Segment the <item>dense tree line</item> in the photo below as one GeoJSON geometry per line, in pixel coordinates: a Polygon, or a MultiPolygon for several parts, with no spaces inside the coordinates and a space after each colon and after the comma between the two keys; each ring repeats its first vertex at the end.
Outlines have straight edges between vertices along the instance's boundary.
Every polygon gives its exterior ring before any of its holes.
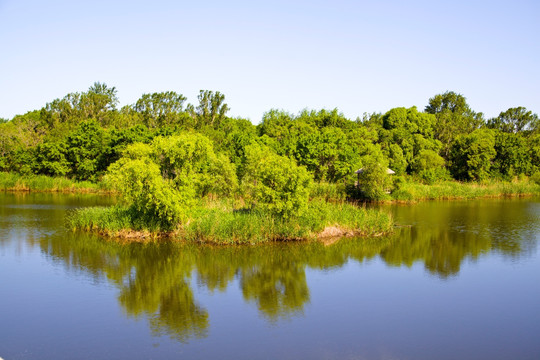
{"type": "MultiPolygon", "coordinates": [[[[305,183],[306,178],[321,182],[353,184],[356,179],[355,170],[364,168],[361,180],[365,196],[376,198],[390,186],[386,171],[387,166],[395,171],[397,179],[409,176],[426,183],[451,178],[462,181],[476,181],[491,178],[510,179],[516,176],[530,176],[540,171],[540,136],[538,115],[522,107],[508,109],[492,119],[485,119],[483,113],[472,111],[463,95],[448,91],[431,97],[423,112],[415,108],[394,108],[383,114],[375,113],[351,121],[337,110],[305,110],[295,115],[275,108],[265,113],[258,126],[245,119],[228,117],[229,106],[221,92],[201,90],[197,104],[186,104],[186,97],[173,91],[145,94],[133,104],[118,108],[117,89],[97,82],[85,92],[68,94],[47,104],[41,109],[16,116],[10,120],[0,119],[0,171],[70,177],[79,180],[99,181],[112,164],[123,158],[133,171],[175,182],[180,190],[185,183],[195,183],[190,192],[182,191],[177,194],[163,194],[164,198],[199,196],[211,192],[230,192],[241,186],[246,197],[266,198],[270,208],[274,197],[282,195],[271,191],[280,188],[295,187],[280,172],[294,173],[297,183],[305,183]]],[[[291,209],[301,207],[297,199],[289,198],[282,201],[291,209]]]]}

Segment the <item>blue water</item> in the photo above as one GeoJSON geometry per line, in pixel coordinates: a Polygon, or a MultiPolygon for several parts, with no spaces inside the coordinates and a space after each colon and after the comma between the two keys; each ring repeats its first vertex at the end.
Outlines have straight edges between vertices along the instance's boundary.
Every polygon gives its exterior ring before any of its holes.
{"type": "Polygon", "coordinates": [[[210,359],[540,359],[540,258],[537,250],[540,237],[540,202],[539,198],[419,203],[412,206],[384,206],[381,210],[391,212],[401,226],[391,237],[370,239],[344,239],[333,244],[302,243],[239,247],[216,247],[180,244],[121,245],[86,234],[74,233],[64,228],[64,217],[75,207],[111,204],[112,199],[88,196],[33,194],[0,194],[0,357],[4,359],[210,359]]]}

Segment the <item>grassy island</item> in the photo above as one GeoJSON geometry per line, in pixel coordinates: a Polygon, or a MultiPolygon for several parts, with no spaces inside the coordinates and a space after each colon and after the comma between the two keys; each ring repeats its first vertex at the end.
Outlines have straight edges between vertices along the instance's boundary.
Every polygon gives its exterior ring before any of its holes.
{"type": "Polygon", "coordinates": [[[393,219],[384,212],[355,206],[345,203],[329,203],[318,201],[308,203],[307,211],[301,216],[283,219],[267,211],[241,209],[233,210],[225,204],[198,206],[191,211],[184,223],[173,228],[165,229],[156,223],[150,224],[142,220],[128,208],[120,207],[99,207],[79,209],[73,212],[68,218],[68,226],[73,229],[97,232],[102,235],[136,241],[143,241],[163,237],[171,239],[220,244],[252,244],[270,241],[283,241],[321,239],[331,237],[354,236],[376,236],[393,231],[393,219]]]}
{"type": "Polygon", "coordinates": [[[150,144],[136,143],[127,147],[122,157],[110,167],[105,181],[122,195],[123,204],[115,207],[82,209],[73,213],[69,220],[69,227],[91,231],[110,236],[129,238],[133,240],[164,236],[198,242],[221,243],[254,243],[279,240],[300,240],[334,236],[359,235],[375,235],[391,231],[394,222],[388,215],[379,211],[366,209],[342,202],[333,203],[319,200],[308,201],[312,184],[311,176],[305,168],[297,165],[292,159],[274,154],[263,144],[254,144],[246,147],[242,183],[237,183],[235,167],[226,158],[216,155],[209,139],[197,133],[186,133],[179,135],[157,138],[150,144]]]}

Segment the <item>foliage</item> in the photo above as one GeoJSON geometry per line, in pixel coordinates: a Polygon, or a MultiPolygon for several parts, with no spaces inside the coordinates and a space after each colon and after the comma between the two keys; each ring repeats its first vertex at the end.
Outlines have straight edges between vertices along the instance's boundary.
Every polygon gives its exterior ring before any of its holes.
{"type": "MultiPolygon", "coordinates": [[[[254,125],[247,119],[227,117],[229,108],[224,95],[218,91],[200,90],[196,105],[186,104],[187,99],[181,93],[170,91],[143,94],[134,104],[118,108],[117,88],[96,82],[85,91],[71,93],[47,103],[43,108],[0,122],[0,171],[12,172],[29,178],[33,175],[65,176],[72,180],[99,182],[109,166],[124,157],[134,160],[145,158],[158,165],[163,180],[190,199],[211,195],[221,197],[250,197],[243,193],[248,187],[239,188],[237,184],[252,176],[249,172],[255,165],[247,149],[254,147],[264,147],[277,166],[300,166],[308,170],[308,177],[317,183],[311,196],[332,199],[341,199],[346,195],[356,198],[357,189],[352,191],[356,178],[355,171],[365,166],[367,170],[360,180],[363,198],[384,199],[392,188],[390,179],[399,178],[406,182],[410,176],[428,185],[447,179],[450,173],[454,179],[477,181],[528,176],[540,170],[540,138],[538,116],[523,107],[512,107],[485,123],[482,114],[472,110],[463,95],[450,91],[432,96],[423,112],[414,107],[396,107],[384,113],[364,114],[363,118],[351,121],[336,109],[304,110],[296,114],[274,109],[265,113],[259,125],[254,125]],[[383,174],[383,164],[395,171],[397,176],[389,177],[383,174]],[[278,162],[273,155],[284,157],[278,162]]],[[[275,211],[287,213],[296,207],[303,208],[298,205],[275,206],[275,211]]],[[[260,203],[290,201],[277,195],[260,203]]],[[[275,169],[279,177],[286,173],[275,169]]]]}
{"type": "Polygon", "coordinates": [[[368,154],[363,157],[362,162],[363,166],[358,178],[358,185],[364,196],[370,200],[380,200],[386,197],[386,193],[390,190],[391,184],[391,180],[387,172],[388,166],[388,162],[379,147],[373,146],[368,154]]]}
{"type": "Polygon", "coordinates": [[[348,189],[346,185],[341,183],[315,182],[310,186],[310,199],[314,199],[328,201],[345,201],[348,193],[348,189]]]}
{"type": "Polygon", "coordinates": [[[540,133],[537,134],[528,138],[527,145],[529,149],[529,157],[532,169],[531,172],[540,171],[540,133]]]}
{"type": "Polygon", "coordinates": [[[449,158],[451,144],[457,136],[468,134],[477,129],[484,123],[483,114],[474,112],[468,105],[464,96],[451,91],[444,92],[446,93],[436,95],[429,99],[429,104],[425,107],[425,112],[431,114],[435,114],[436,120],[434,128],[437,140],[441,141],[443,146],[442,150],[442,154],[445,159],[449,158]]]}
{"type": "Polygon", "coordinates": [[[212,144],[208,138],[196,133],[183,133],[179,135],[167,137],[158,136],[150,144],[136,143],[128,145],[123,153],[123,157],[109,167],[108,182],[114,185],[116,189],[122,193],[126,202],[143,220],[160,228],[169,230],[182,223],[185,218],[185,213],[197,196],[204,196],[211,192],[221,195],[230,195],[236,188],[236,175],[234,166],[223,156],[215,156],[212,144]]]}
{"type": "Polygon", "coordinates": [[[225,95],[217,91],[201,90],[198,96],[199,104],[197,107],[189,105],[187,110],[195,120],[198,127],[208,126],[213,127],[218,127],[225,118],[226,113],[230,110],[229,106],[225,103],[225,95]]]}
{"type": "Polygon", "coordinates": [[[447,180],[449,176],[448,172],[445,167],[445,163],[444,159],[440,156],[433,150],[422,150],[414,159],[411,165],[411,169],[412,173],[417,175],[421,180],[427,184],[431,184],[439,180],[447,180]]]}
{"type": "MultiPolygon", "coordinates": [[[[325,236],[333,235],[338,237],[346,235],[374,235],[391,232],[393,227],[393,219],[385,212],[373,209],[366,209],[342,202],[334,203],[328,203],[324,201],[313,201],[308,204],[308,210],[303,214],[293,218],[276,217],[274,213],[269,211],[258,209],[250,211],[235,211],[225,206],[210,207],[200,204],[190,209],[184,226],[174,235],[190,241],[221,244],[250,244],[280,240],[305,240],[325,236]],[[328,233],[328,228],[334,231],[328,233]]],[[[96,231],[109,236],[121,236],[129,230],[152,234],[161,231],[155,225],[140,221],[133,209],[128,207],[115,206],[107,208],[99,207],[79,209],[71,213],[67,221],[67,227],[76,230],[96,231]]]]}
{"type": "Polygon", "coordinates": [[[473,131],[471,134],[458,136],[452,146],[450,156],[451,165],[450,168],[453,175],[456,179],[463,180],[481,180],[487,178],[491,167],[492,161],[496,154],[495,147],[495,136],[491,130],[483,129],[473,131]]]}
{"type": "Polygon", "coordinates": [[[225,156],[216,156],[213,149],[213,145],[207,137],[197,133],[184,133],[168,137],[156,137],[151,144],[152,150],[152,158],[159,165],[163,178],[171,180],[179,191],[189,193],[194,192],[192,196],[204,196],[211,192],[220,195],[229,195],[236,190],[237,182],[235,168],[225,156]]]}
{"type": "Polygon", "coordinates": [[[122,193],[124,200],[134,212],[136,217],[141,219],[145,224],[149,224],[163,230],[171,230],[184,219],[185,208],[190,204],[191,197],[175,189],[167,179],[162,178],[159,166],[148,158],[136,159],[124,158],[110,166],[107,181],[117,190],[122,193]]]}
{"type": "Polygon", "coordinates": [[[528,152],[529,152],[526,139],[514,133],[498,132],[495,137],[495,150],[496,154],[493,165],[493,170],[499,172],[502,176],[511,177],[520,174],[530,174],[532,166],[528,152]]]}
{"type": "Polygon", "coordinates": [[[134,107],[135,110],[141,114],[144,125],[150,128],[154,128],[174,124],[178,122],[181,116],[184,111],[183,106],[186,99],[184,96],[173,91],[169,91],[165,92],[148,94],[143,94],[140,99],[138,99],[134,107]]]}
{"type": "Polygon", "coordinates": [[[79,93],[73,93],[67,94],[63,99],[56,99],[49,103],[41,110],[41,117],[51,130],[56,129],[61,131],[65,131],[74,127],[79,121],[84,120],[94,119],[103,125],[107,125],[113,122],[116,115],[116,107],[118,103],[117,91],[115,87],[109,87],[103,83],[96,82],[89,88],[87,92],[79,93]]]}
{"type": "Polygon", "coordinates": [[[66,157],[68,147],[65,142],[45,142],[38,145],[36,149],[35,162],[35,173],[53,176],[66,176],[71,170],[70,164],[66,157]]]}
{"type": "Polygon", "coordinates": [[[491,119],[489,120],[487,125],[492,128],[498,129],[507,133],[519,133],[528,130],[533,130],[537,128],[539,124],[538,114],[532,114],[532,111],[528,110],[524,107],[517,107],[515,108],[509,108],[506,112],[501,112],[497,118],[491,119]]]}
{"type": "Polygon", "coordinates": [[[305,168],[297,165],[293,160],[276,154],[269,148],[262,145],[254,144],[246,147],[246,158],[245,173],[242,183],[243,192],[247,200],[257,208],[273,213],[285,218],[300,215],[305,211],[309,195],[309,189],[311,182],[311,178],[305,168]]]}
{"type": "Polygon", "coordinates": [[[535,172],[531,177],[531,180],[535,183],[540,186],[540,171],[535,172]]]}
{"type": "Polygon", "coordinates": [[[71,172],[77,180],[87,180],[96,179],[106,167],[101,163],[107,141],[106,137],[106,133],[96,120],[91,119],[81,122],[77,128],[69,134],[66,140],[67,146],[67,158],[71,167],[71,172]]]}

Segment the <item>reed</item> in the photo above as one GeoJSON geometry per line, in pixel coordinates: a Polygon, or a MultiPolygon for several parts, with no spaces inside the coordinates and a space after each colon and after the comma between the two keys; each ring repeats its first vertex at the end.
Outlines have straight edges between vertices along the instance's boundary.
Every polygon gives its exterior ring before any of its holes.
{"type": "Polygon", "coordinates": [[[343,201],[348,197],[347,190],[347,185],[339,183],[315,182],[311,185],[310,192],[310,199],[314,200],[337,201],[343,201]]]}
{"type": "Polygon", "coordinates": [[[7,191],[50,192],[73,193],[98,193],[102,192],[107,193],[113,192],[102,183],[94,183],[87,181],[76,181],[63,177],[53,177],[42,175],[30,175],[26,176],[18,174],[5,172],[0,172],[0,190],[7,191]]]}
{"type": "Polygon", "coordinates": [[[493,180],[476,183],[465,183],[454,181],[443,181],[429,185],[422,184],[417,182],[405,182],[401,183],[398,189],[393,191],[391,195],[393,200],[402,201],[434,200],[453,199],[471,199],[487,197],[520,196],[533,195],[540,194],[540,184],[526,178],[510,181],[499,181],[493,180]]]}
{"type": "Polygon", "coordinates": [[[334,237],[358,235],[376,235],[393,231],[393,220],[389,215],[382,211],[355,206],[344,202],[334,203],[319,201],[311,201],[305,215],[285,219],[266,212],[246,209],[236,210],[227,209],[219,204],[200,206],[192,209],[187,221],[172,232],[165,231],[158,226],[138,218],[135,212],[129,209],[116,206],[107,208],[100,207],[80,209],[71,213],[67,220],[68,227],[74,230],[94,231],[106,236],[138,239],[166,236],[186,241],[221,244],[253,244],[271,241],[287,241],[315,239],[321,237],[334,237]]]}

